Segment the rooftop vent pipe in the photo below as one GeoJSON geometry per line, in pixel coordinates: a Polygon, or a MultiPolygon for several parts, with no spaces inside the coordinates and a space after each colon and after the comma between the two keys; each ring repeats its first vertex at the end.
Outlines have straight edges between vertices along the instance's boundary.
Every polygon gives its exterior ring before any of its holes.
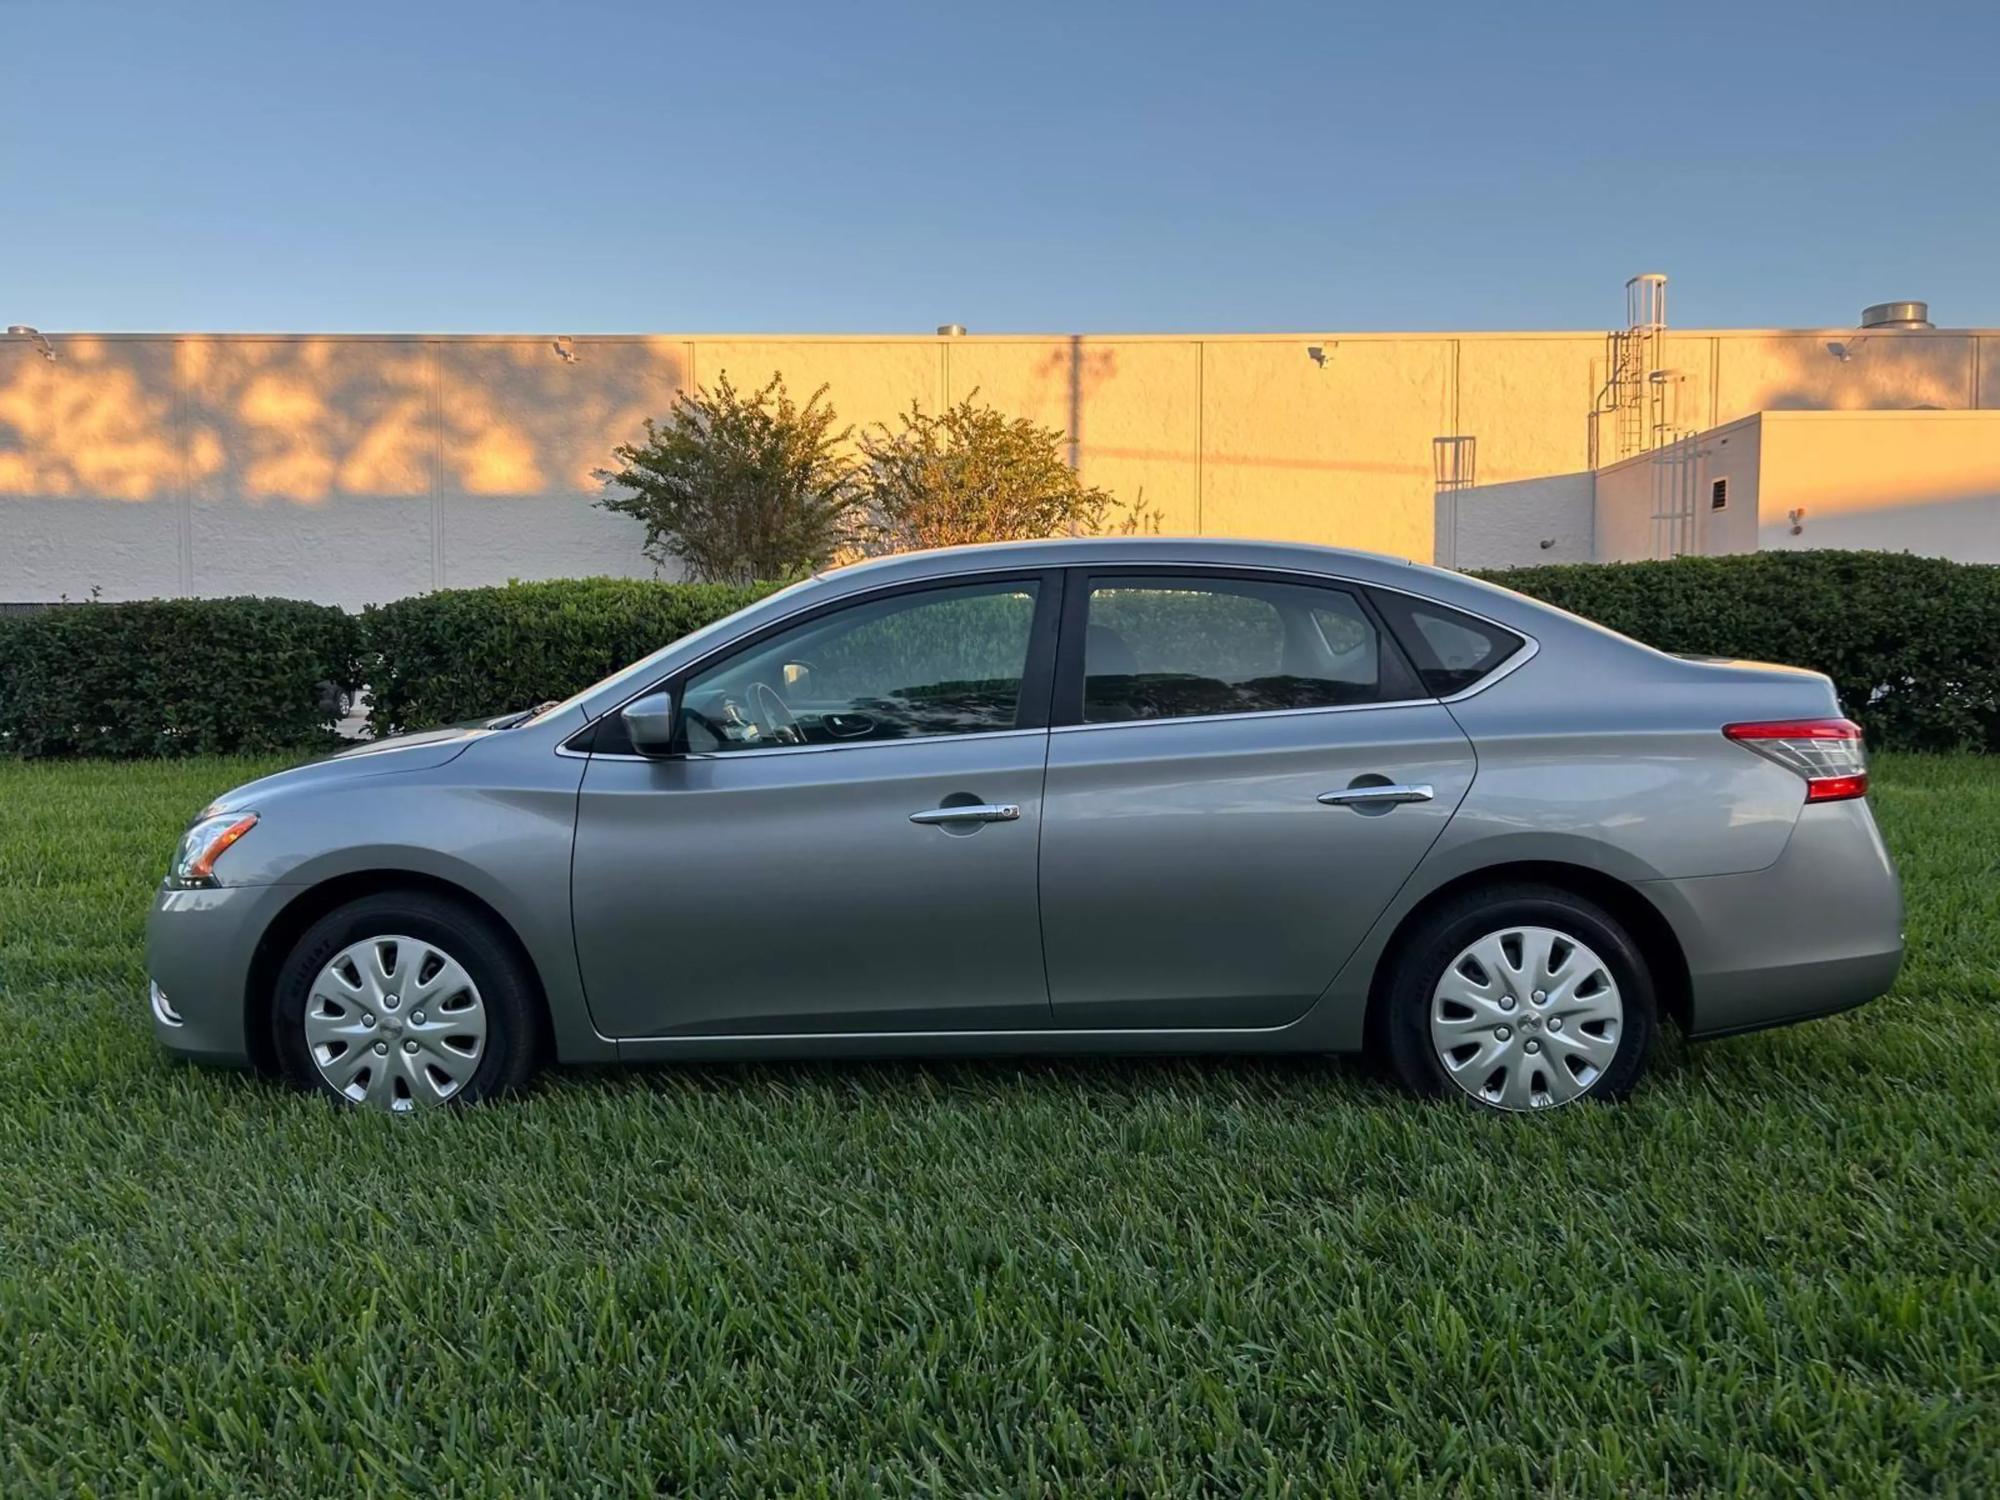
{"type": "Polygon", "coordinates": [[[1935,325],[1929,320],[1927,303],[1920,301],[1892,301],[1866,307],[1862,313],[1860,326],[1865,329],[1931,329],[1935,325]]]}

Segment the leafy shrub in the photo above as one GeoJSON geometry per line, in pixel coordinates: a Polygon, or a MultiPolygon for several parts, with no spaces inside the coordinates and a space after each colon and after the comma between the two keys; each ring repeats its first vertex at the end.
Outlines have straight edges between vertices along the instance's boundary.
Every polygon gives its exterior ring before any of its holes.
{"type": "Polygon", "coordinates": [[[329,686],[352,687],[358,681],[359,621],[337,608],[279,598],[229,598],[62,605],[0,622],[0,748],[20,756],[152,757],[316,747],[329,743],[333,718],[329,686]]]}
{"type": "Polygon", "coordinates": [[[1064,433],[974,402],[971,396],[937,415],[927,414],[914,402],[895,432],[880,423],[861,439],[863,501],[856,531],[864,550],[877,554],[979,543],[1096,534],[1117,505],[1107,490],[1085,486],[1063,456],[1064,433]]]}
{"type": "Polygon", "coordinates": [[[791,400],[780,373],[755,393],[738,393],[725,373],[714,387],[679,393],[663,422],[645,421],[645,442],[618,446],[613,453],[619,468],[595,471],[610,492],[598,504],[644,522],[647,534],[642,550],[657,564],[681,566],[691,579],[745,585],[757,579],[799,577],[830,561],[843,543],[857,499],[854,464],[843,449],[851,430],[835,427],[837,418],[822,386],[801,407],[791,400]]]}
{"type": "Polygon", "coordinates": [[[1770,661],[1817,669],[1832,678],[1846,707],[1878,748],[1933,750],[1965,748],[2000,750],[2000,568],[1889,552],[1793,551],[1622,564],[1573,564],[1489,572],[1478,576],[1574,612],[1662,650],[1770,661]]]}
{"type": "Polygon", "coordinates": [[[489,716],[562,698],[653,651],[762,597],[776,585],[669,584],[643,580],[591,578],[442,591],[372,607],[362,616],[370,654],[371,728],[377,735],[489,716]]]}

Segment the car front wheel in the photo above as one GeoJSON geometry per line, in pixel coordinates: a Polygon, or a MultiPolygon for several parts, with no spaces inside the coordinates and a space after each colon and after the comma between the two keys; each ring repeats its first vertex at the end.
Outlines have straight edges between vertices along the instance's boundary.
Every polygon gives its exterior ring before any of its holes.
{"type": "Polygon", "coordinates": [[[343,904],[312,925],[297,942],[280,971],[274,1009],[275,1045],[287,1080],[356,1106],[398,1113],[476,1101],[524,1084],[535,1069],[536,1003],[532,978],[494,921],[472,908],[425,892],[386,892],[343,904]]]}
{"type": "Polygon", "coordinates": [[[1614,1099],[1628,1094],[1644,1070],[1656,1028],[1655,989],[1641,953],[1622,925],[1598,905],[1554,886],[1512,885],[1468,893],[1430,914],[1403,947],[1389,986],[1383,1040],[1391,1064],[1403,1082],[1419,1093],[1459,1098],[1478,1107],[1523,1112],[1561,1106],[1583,1098],[1614,1099]]]}

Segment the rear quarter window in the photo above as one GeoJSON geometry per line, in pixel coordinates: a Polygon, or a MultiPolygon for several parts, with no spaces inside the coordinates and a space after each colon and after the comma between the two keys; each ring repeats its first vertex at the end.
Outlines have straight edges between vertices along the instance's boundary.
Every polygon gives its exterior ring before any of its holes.
{"type": "Polygon", "coordinates": [[[1431,600],[1377,590],[1370,592],[1391,630],[1417,670],[1428,694],[1446,698],[1476,685],[1516,655],[1525,644],[1525,637],[1431,600]]]}

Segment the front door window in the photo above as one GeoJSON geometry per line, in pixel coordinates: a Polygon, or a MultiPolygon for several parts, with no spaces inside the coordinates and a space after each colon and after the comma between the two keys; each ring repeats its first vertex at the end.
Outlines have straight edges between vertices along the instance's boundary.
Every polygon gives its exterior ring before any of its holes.
{"type": "Polygon", "coordinates": [[[1039,587],[1034,579],[933,589],[857,604],[796,626],[698,673],[685,685],[683,721],[687,748],[692,753],[883,741],[1008,730],[1019,724],[1039,587]]]}

